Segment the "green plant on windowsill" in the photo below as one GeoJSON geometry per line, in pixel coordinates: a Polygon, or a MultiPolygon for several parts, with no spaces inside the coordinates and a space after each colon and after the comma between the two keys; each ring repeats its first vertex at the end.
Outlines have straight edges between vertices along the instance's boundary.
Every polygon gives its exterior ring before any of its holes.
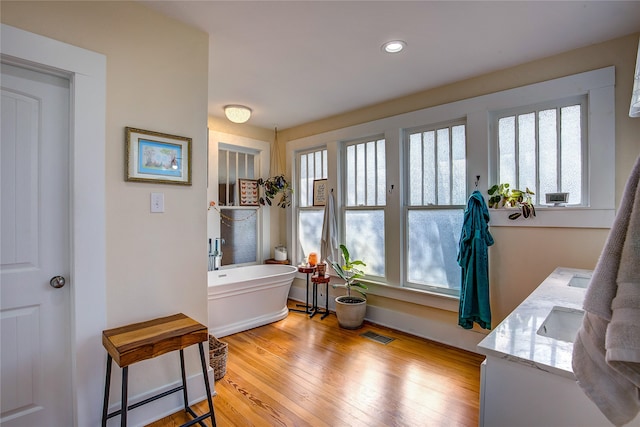
{"type": "Polygon", "coordinates": [[[520,217],[528,218],[536,216],[535,208],[531,197],[535,194],[528,187],[524,190],[515,189],[511,189],[509,183],[494,184],[488,191],[489,197],[488,204],[490,208],[516,208],[519,210],[510,214],[508,219],[514,220],[520,217]]]}

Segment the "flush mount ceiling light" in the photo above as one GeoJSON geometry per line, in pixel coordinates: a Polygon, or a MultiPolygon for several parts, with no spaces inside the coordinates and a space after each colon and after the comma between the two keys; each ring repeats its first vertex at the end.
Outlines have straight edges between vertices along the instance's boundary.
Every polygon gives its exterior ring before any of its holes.
{"type": "Polygon", "coordinates": [[[383,44],[381,48],[383,52],[390,53],[398,53],[403,50],[406,46],[407,45],[404,41],[400,40],[392,40],[394,41],[389,41],[383,44]]]}
{"type": "Polygon", "coordinates": [[[228,105],[224,107],[224,111],[226,116],[231,122],[238,123],[244,123],[248,121],[251,115],[252,111],[251,109],[245,106],[239,105],[228,105]]]}

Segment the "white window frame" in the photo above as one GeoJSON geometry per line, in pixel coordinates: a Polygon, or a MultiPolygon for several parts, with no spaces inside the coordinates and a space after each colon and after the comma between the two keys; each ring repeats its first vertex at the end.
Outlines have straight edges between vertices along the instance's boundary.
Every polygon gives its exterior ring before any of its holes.
{"type": "MultiPolygon", "coordinates": [[[[320,151],[328,150],[326,146],[320,146],[298,151],[294,153],[294,171],[292,175],[294,178],[294,200],[293,208],[295,212],[292,216],[295,233],[293,235],[298,236],[300,232],[299,226],[300,222],[300,213],[306,211],[313,211],[317,212],[325,210],[324,208],[319,206],[307,205],[301,206],[300,199],[303,193],[299,187],[300,183],[301,164],[300,163],[301,156],[314,153],[320,151]]],[[[304,254],[299,241],[296,237],[295,244],[290,244],[290,247],[294,248],[294,255],[290,255],[292,258],[292,262],[299,264],[305,261],[301,258],[309,254],[302,255],[304,254]]],[[[327,174],[329,174],[329,168],[331,164],[336,162],[331,162],[328,152],[327,154],[327,174]]],[[[307,188],[307,191],[313,191],[313,188],[307,188]]],[[[322,223],[318,225],[322,228],[322,223]]],[[[318,247],[320,247],[320,242],[318,242],[318,247]]],[[[328,187],[332,189],[334,187],[328,187]]]]}
{"type": "MultiPolygon", "coordinates": [[[[209,202],[215,202],[218,209],[225,208],[217,206],[217,201],[219,200],[218,179],[217,173],[210,173],[211,165],[218,165],[218,152],[220,145],[232,147],[240,147],[257,156],[255,173],[257,177],[267,178],[269,174],[270,154],[270,142],[209,130],[208,153],[208,186],[207,193],[209,202]]],[[[271,254],[271,227],[263,225],[270,224],[270,214],[269,209],[258,209],[257,216],[258,239],[256,264],[261,264],[271,254]]],[[[220,236],[220,216],[214,207],[210,207],[207,214],[208,238],[213,239],[220,236]]]]}
{"type": "MultiPolygon", "coordinates": [[[[441,129],[448,128],[450,133],[454,126],[464,126],[465,132],[465,162],[467,165],[465,172],[465,180],[467,180],[468,168],[466,154],[468,150],[467,125],[465,119],[455,119],[442,123],[427,124],[416,128],[406,129],[403,130],[403,151],[405,154],[403,164],[405,168],[403,174],[405,185],[404,203],[402,209],[405,226],[401,230],[406,242],[408,239],[408,224],[410,211],[459,210],[462,217],[466,205],[466,201],[462,204],[410,204],[410,188],[409,184],[410,180],[409,161],[408,157],[410,142],[410,135],[417,133],[422,133],[430,131],[436,132],[441,129]]],[[[403,265],[404,270],[402,273],[404,278],[403,287],[410,289],[426,290],[433,293],[459,297],[459,290],[454,290],[438,284],[430,284],[414,282],[410,282],[408,268],[409,260],[408,255],[408,243],[405,247],[405,261],[403,265]]],[[[436,185],[435,193],[437,198],[438,189],[436,185]]],[[[450,187],[450,196],[451,198],[452,187],[450,187]]],[[[467,193],[470,192],[467,185],[467,193]]],[[[450,151],[450,161],[452,154],[450,151]]]]}
{"type": "MultiPolygon", "coordinates": [[[[472,193],[479,175],[478,187],[485,196],[490,183],[496,180],[496,152],[489,139],[492,112],[581,95],[588,95],[588,133],[590,166],[588,170],[589,194],[589,207],[540,207],[535,218],[519,221],[508,220],[508,211],[491,210],[491,226],[530,227],[611,228],[615,213],[615,66],[600,69],[449,103],[293,140],[288,143],[289,157],[297,151],[320,145],[327,145],[330,163],[340,164],[339,141],[359,139],[367,135],[384,134],[387,144],[387,205],[385,210],[386,228],[385,251],[387,255],[386,283],[371,283],[369,293],[454,311],[458,310],[458,298],[403,287],[402,267],[407,244],[402,237],[404,226],[402,211],[403,180],[401,166],[404,153],[401,148],[404,130],[466,117],[467,135],[467,194],[472,193]]],[[[340,177],[337,168],[329,168],[329,181],[334,188],[340,177]]]]}

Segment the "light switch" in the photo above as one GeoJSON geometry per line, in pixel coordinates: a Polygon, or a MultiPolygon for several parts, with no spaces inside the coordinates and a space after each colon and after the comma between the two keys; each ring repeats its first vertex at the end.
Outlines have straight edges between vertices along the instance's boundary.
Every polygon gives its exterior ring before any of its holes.
{"type": "Polygon", "coordinates": [[[151,212],[154,213],[163,213],[164,211],[164,193],[151,193],[151,212]]]}

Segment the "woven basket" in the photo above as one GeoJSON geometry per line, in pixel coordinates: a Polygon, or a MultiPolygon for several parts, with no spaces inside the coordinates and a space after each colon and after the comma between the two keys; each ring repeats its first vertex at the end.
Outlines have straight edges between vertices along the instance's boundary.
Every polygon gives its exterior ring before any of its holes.
{"type": "Polygon", "coordinates": [[[214,370],[214,377],[215,381],[221,379],[226,373],[226,366],[228,350],[228,343],[222,342],[217,339],[212,335],[209,335],[209,353],[210,365],[214,370]]]}

